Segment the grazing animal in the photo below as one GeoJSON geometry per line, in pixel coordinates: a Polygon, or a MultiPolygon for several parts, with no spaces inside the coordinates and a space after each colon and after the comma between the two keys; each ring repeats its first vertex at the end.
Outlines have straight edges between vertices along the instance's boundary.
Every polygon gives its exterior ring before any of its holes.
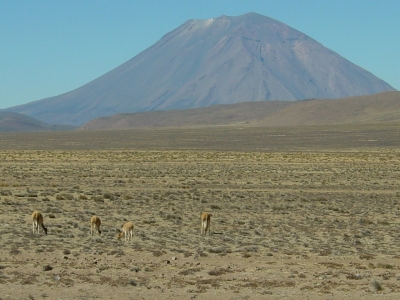
{"type": "Polygon", "coordinates": [[[210,235],[210,220],[212,215],[211,214],[207,212],[203,212],[201,215],[201,233],[202,235],[204,231],[204,235],[208,232],[210,235]]]}
{"type": "Polygon", "coordinates": [[[134,226],[132,222],[127,222],[123,225],[121,233],[118,235],[118,239],[119,239],[123,236],[125,236],[125,242],[129,241],[129,239],[130,239],[132,243],[133,237],[133,232],[134,226]]]}
{"type": "Polygon", "coordinates": [[[92,216],[90,221],[91,225],[91,233],[92,237],[94,235],[96,230],[97,230],[98,234],[101,235],[100,224],[101,226],[101,221],[99,217],[97,216],[92,216]]]}
{"type": "Polygon", "coordinates": [[[46,235],[47,233],[47,228],[44,226],[43,221],[43,216],[40,212],[35,211],[32,215],[33,225],[33,234],[37,233],[38,235],[39,233],[39,226],[42,227],[43,230],[46,235]]]}

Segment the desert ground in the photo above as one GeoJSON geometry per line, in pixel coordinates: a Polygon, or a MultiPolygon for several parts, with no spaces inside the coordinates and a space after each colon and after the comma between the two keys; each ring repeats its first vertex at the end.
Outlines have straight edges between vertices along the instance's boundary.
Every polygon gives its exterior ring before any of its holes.
{"type": "Polygon", "coordinates": [[[400,153],[399,124],[348,127],[338,126],[291,128],[238,128],[84,132],[57,132],[0,134],[0,299],[352,299],[400,299],[400,233],[399,229],[400,199],[400,153]],[[42,212],[48,233],[33,234],[31,214],[35,209],[42,212]],[[133,242],[116,239],[123,224],[128,221],[134,224],[133,242]],[[204,211],[211,212],[211,234],[200,235],[200,214],[204,211]],[[101,235],[91,236],[89,220],[94,214],[102,218],[101,235]]]}

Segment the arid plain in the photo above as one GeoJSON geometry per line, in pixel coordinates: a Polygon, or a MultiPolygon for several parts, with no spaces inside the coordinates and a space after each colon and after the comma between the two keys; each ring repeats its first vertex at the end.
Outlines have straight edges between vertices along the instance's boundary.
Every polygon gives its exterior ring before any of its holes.
{"type": "Polygon", "coordinates": [[[79,131],[0,134],[0,299],[350,299],[400,299],[400,137],[400,124],[387,124],[264,128],[242,127],[131,130],[119,131],[79,131]],[[34,210],[42,211],[48,234],[33,235],[31,215],[34,210]],[[120,228],[128,220],[135,225],[132,244],[117,239],[120,228]],[[200,214],[203,210],[211,212],[211,235],[200,236],[200,214]],[[101,235],[91,236],[89,220],[92,215],[97,215],[102,219],[101,235]]]}

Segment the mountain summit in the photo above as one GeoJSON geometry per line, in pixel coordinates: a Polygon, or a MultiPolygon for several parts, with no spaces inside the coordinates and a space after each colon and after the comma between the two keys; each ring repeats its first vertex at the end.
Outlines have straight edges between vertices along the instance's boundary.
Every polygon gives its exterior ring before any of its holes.
{"type": "Polygon", "coordinates": [[[95,118],[123,112],[134,112],[202,107],[218,104],[226,104],[250,101],[277,100],[296,100],[312,98],[337,98],[375,93],[394,90],[391,86],[365,70],[355,65],[306,35],[278,21],[256,13],[250,13],[234,17],[225,16],[204,20],[190,20],[164,36],[156,43],[130,60],[102,76],[75,90],[61,95],[10,108],[7,110],[26,114],[45,122],[55,124],[80,125],[95,118]]]}

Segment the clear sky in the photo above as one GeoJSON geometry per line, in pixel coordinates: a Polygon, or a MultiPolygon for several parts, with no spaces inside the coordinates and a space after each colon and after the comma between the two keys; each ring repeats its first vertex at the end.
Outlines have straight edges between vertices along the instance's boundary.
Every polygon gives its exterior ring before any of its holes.
{"type": "Polygon", "coordinates": [[[0,0],[0,109],[58,95],[75,89],[93,80],[130,59],[156,42],[165,34],[174,29],[189,19],[207,19],[224,15],[235,16],[250,12],[255,12],[278,20],[308,35],[345,58],[376,75],[400,91],[400,0],[139,0],[0,0]]]}

